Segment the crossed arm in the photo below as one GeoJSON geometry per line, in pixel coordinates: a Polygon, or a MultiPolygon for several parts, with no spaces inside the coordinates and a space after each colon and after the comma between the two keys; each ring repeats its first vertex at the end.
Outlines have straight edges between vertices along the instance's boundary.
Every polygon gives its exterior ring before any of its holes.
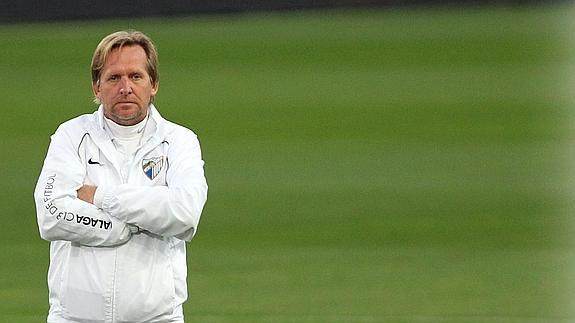
{"type": "Polygon", "coordinates": [[[84,184],[85,166],[78,158],[75,146],[63,131],[57,131],[52,140],[36,189],[35,194],[38,222],[41,236],[48,241],[61,240],[69,241],[89,246],[111,246],[124,243],[130,239],[131,233],[130,228],[134,226],[159,236],[171,236],[184,240],[190,240],[196,232],[201,212],[207,198],[207,186],[203,172],[203,165],[197,140],[194,135],[183,139],[183,144],[172,147],[178,152],[172,156],[167,175],[169,186],[142,186],[127,184],[122,184],[115,187],[107,187],[103,196],[101,208],[94,206],[94,196],[98,187],[84,184]]]}

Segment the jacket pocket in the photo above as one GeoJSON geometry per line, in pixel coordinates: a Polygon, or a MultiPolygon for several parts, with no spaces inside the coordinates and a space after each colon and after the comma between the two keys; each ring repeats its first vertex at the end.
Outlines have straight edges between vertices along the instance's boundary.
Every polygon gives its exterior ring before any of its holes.
{"type": "Polygon", "coordinates": [[[76,322],[94,322],[92,323],[104,322],[105,314],[105,302],[104,289],[102,285],[102,276],[96,255],[92,252],[92,248],[72,245],[69,251],[70,253],[62,267],[62,272],[60,288],[60,300],[64,318],[76,322]]]}
{"type": "Polygon", "coordinates": [[[145,234],[139,234],[132,237],[130,241],[122,247],[116,280],[116,299],[115,303],[117,322],[155,322],[159,319],[171,316],[175,308],[175,286],[173,272],[170,261],[171,251],[168,244],[164,239],[152,237],[145,234]]]}

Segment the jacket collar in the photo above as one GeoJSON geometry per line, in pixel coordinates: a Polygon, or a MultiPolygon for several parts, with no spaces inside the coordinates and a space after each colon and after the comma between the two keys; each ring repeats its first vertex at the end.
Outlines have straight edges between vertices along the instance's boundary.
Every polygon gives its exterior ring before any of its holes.
{"type": "MultiPolygon", "coordinates": [[[[165,119],[161,115],[153,104],[150,104],[148,112],[149,116],[149,120],[146,125],[144,132],[144,141],[148,141],[151,137],[155,137],[161,140],[165,139],[165,126],[164,128],[165,119]]],[[[104,109],[101,104],[93,115],[92,122],[88,129],[87,129],[91,134],[106,140],[110,139],[105,130],[104,109]]]]}
{"type": "MultiPolygon", "coordinates": [[[[119,167],[119,161],[113,144],[110,137],[105,129],[104,120],[103,107],[101,104],[96,112],[94,112],[88,122],[85,123],[85,128],[92,138],[95,143],[113,164],[119,167]]],[[[149,119],[145,128],[141,147],[139,151],[136,155],[136,158],[140,158],[144,154],[152,147],[155,147],[165,140],[167,133],[166,134],[165,120],[160,114],[153,104],[150,104],[149,109],[149,119]]]]}

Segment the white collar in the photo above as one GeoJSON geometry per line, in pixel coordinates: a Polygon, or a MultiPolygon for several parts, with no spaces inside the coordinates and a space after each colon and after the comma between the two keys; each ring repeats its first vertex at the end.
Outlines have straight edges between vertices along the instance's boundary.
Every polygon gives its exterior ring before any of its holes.
{"type": "MultiPolygon", "coordinates": [[[[146,138],[154,137],[161,141],[165,135],[165,129],[164,125],[165,121],[153,104],[150,104],[148,112],[148,122],[146,122],[143,133],[143,140],[149,140],[146,138]]],[[[100,141],[105,141],[111,139],[110,131],[106,129],[103,111],[104,110],[101,104],[93,115],[94,117],[93,122],[87,129],[92,135],[100,141]]]]}
{"type": "Polygon", "coordinates": [[[142,121],[135,125],[127,126],[120,125],[109,119],[104,116],[104,126],[105,130],[109,133],[112,138],[115,138],[127,140],[136,138],[141,137],[143,133],[149,118],[149,112],[142,121]]]}

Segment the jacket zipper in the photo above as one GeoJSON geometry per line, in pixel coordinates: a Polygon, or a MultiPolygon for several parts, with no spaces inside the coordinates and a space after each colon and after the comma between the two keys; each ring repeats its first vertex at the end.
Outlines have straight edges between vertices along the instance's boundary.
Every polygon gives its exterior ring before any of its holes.
{"type": "Polygon", "coordinates": [[[112,285],[111,306],[111,318],[110,323],[114,323],[115,322],[116,300],[116,287],[117,267],[118,253],[117,248],[114,253],[114,270],[112,280],[112,285]]]}

